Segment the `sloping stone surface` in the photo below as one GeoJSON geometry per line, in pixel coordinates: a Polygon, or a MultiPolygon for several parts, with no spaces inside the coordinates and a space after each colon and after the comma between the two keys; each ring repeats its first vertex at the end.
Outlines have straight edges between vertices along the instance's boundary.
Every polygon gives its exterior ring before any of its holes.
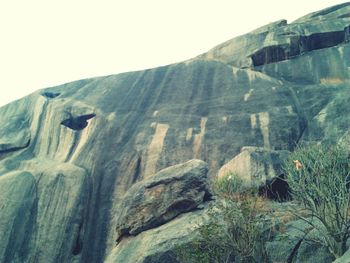
{"type": "Polygon", "coordinates": [[[25,233],[30,233],[31,229],[35,226],[31,219],[35,211],[36,188],[34,177],[28,172],[12,172],[2,175],[0,178],[0,235],[1,239],[0,246],[0,257],[3,262],[23,262],[30,253],[29,241],[30,237],[25,233]]]}
{"type": "Polygon", "coordinates": [[[136,235],[141,232],[161,225],[166,223],[182,213],[188,212],[196,208],[211,196],[209,189],[207,174],[208,170],[207,164],[199,160],[192,160],[183,164],[177,165],[164,169],[148,179],[135,184],[128,190],[121,203],[117,221],[117,240],[119,241],[123,236],[136,235]]]}
{"type": "MultiPolygon", "coordinates": [[[[6,239],[0,246],[0,262],[42,263],[53,262],[103,262],[115,246],[116,228],[124,196],[133,185],[148,178],[164,168],[193,159],[201,159],[208,163],[208,175],[215,175],[221,167],[238,154],[243,146],[263,147],[271,151],[291,150],[302,141],[324,141],[335,142],[346,137],[349,132],[350,109],[348,105],[350,85],[349,5],[345,4],[314,13],[290,24],[279,21],[229,41],[196,58],[183,62],[158,68],[78,81],[38,91],[24,98],[0,108],[0,179],[0,187],[6,189],[12,184],[15,189],[22,189],[21,193],[4,191],[0,195],[12,198],[4,213],[0,213],[0,231],[6,239]],[[19,210],[24,218],[13,233],[8,232],[19,210]],[[10,175],[19,179],[14,181],[7,179],[10,175]]],[[[0,206],[8,205],[5,200],[0,206]]]]}
{"type": "Polygon", "coordinates": [[[112,250],[105,262],[108,263],[156,263],[160,262],[173,263],[179,263],[174,252],[174,248],[190,241],[189,237],[194,233],[196,229],[204,223],[206,219],[206,209],[203,210],[191,212],[183,214],[166,224],[156,228],[145,231],[134,237],[129,237],[124,239],[114,248],[112,250]]]}

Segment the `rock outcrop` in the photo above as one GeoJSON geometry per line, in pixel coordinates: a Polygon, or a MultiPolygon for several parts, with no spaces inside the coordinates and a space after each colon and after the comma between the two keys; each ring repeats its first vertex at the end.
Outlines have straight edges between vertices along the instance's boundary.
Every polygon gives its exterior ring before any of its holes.
{"type": "Polygon", "coordinates": [[[118,246],[114,247],[105,262],[108,263],[117,263],[121,262],[126,263],[158,263],[162,262],[173,263],[179,263],[176,256],[174,249],[178,246],[188,243],[198,227],[202,225],[206,222],[206,207],[204,209],[183,214],[168,223],[156,228],[145,231],[134,237],[127,237],[122,240],[118,246]]]}
{"type": "MultiPolygon", "coordinates": [[[[194,193],[183,185],[185,199],[190,197],[196,201],[177,203],[179,191],[172,202],[159,204],[164,209],[144,216],[152,219],[143,224],[143,219],[127,222],[128,214],[125,210],[128,204],[138,205],[137,196],[131,196],[140,192],[146,201],[147,183],[168,174],[162,172],[155,177],[150,177],[162,169],[197,158],[208,163],[208,176],[216,175],[220,168],[238,155],[244,146],[263,148],[269,152],[292,151],[300,142],[319,141],[336,142],[347,138],[350,127],[350,81],[349,2],[305,16],[290,24],[283,20],[262,27],[254,31],[228,41],[200,56],[187,61],[157,68],[77,81],[41,90],[0,108],[0,238],[0,262],[42,263],[67,262],[111,262],[122,262],[133,249],[146,240],[150,254],[159,244],[155,237],[161,236],[167,247],[164,251],[170,251],[175,233],[187,219],[194,222],[204,214],[200,211],[189,212],[171,220],[178,213],[187,212],[203,201],[202,179],[196,181],[194,193]],[[122,238],[116,247],[116,228],[139,235],[122,238]],[[162,223],[149,223],[156,218],[162,223]],[[169,216],[167,208],[176,212],[169,216]]],[[[151,261],[140,258],[139,262],[160,262],[154,256],[151,261]]],[[[270,176],[270,172],[255,175],[261,179],[270,176]]],[[[180,232],[182,241],[189,232],[180,232]]],[[[155,200],[150,205],[158,205],[155,200]]],[[[133,213],[138,214],[136,206],[133,213]]]]}
{"type": "Polygon", "coordinates": [[[218,174],[219,177],[223,176],[228,173],[233,173],[240,177],[249,183],[259,185],[263,183],[267,180],[279,176],[283,173],[282,170],[282,165],[288,156],[290,152],[285,150],[279,151],[275,151],[257,147],[242,147],[241,152],[237,155],[231,160],[219,169],[218,174]]]}
{"type": "Polygon", "coordinates": [[[197,160],[192,160],[183,164],[177,165],[164,169],[151,177],[135,184],[128,190],[121,203],[117,218],[117,243],[125,236],[136,235],[146,230],[154,228],[164,224],[181,214],[195,209],[205,201],[208,201],[211,196],[207,176],[208,167],[203,161],[197,160]]]}
{"type": "Polygon", "coordinates": [[[278,150],[280,151],[271,150],[260,147],[253,147],[245,146],[247,147],[242,147],[241,152],[219,169],[218,174],[219,177],[225,176],[231,173],[243,179],[247,187],[252,187],[257,188],[260,195],[275,200],[282,201],[290,199],[290,190],[288,184],[284,179],[283,167],[282,166],[287,159],[290,152],[286,150],[278,150]]]}

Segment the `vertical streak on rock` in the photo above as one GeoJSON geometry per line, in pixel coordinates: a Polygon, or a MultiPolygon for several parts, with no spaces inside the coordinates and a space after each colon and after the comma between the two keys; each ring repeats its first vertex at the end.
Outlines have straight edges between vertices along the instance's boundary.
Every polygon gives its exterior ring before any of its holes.
{"type": "Polygon", "coordinates": [[[188,128],[186,136],[186,141],[187,141],[191,140],[193,132],[193,128],[188,128]]]}
{"type": "Polygon", "coordinates": [[[76,142],[79,141],[79,134],[74,131],[62,126],[60,129],[59,135],[59,139],[58,143],[56,147],[56,151],[54,152],[54,156],[51,156],[56,160],[60,160],[58,161],[66,162],[70,154],[73,149],[76,142]]]}
{"type": "Polygon", "coordinates": [[[35,152],[37,156],[42,156],[40,157],[49,156],[53,159],[53,156],[56,152],[58,145],[60,136],[59,132],[61,130],[57,129],[56,122],[59,118],[59,114],[55,114],[53,108],[53,103],[47,104],[47,101],[42,107],[36,106],[34,113],[34,118],[39,118],[32,126],[32,129],[36,129],[36,139],[35,148],[34,152],[35,152]],[[33,127],[34,125],[37,127],[33,127]]]}
{"type": "Polygon", "coordinates": [[[151,175],[155,174],[156,170],[156,165],[162,151],[163,146],[165,137],[169,128],[169,124],[162,124],[158,123],[156,126],[156,129],[151,142],[148,148],[147,155],[147,160],[146,164],[144,177],[148,177],[151,175]]]}
{"type": "Polygon", "coordinates": [[[33,108],[31,125],[30,128],[31,132],[31,136],[33,139],[32,144],[35,148],[33,150],[34,153],[40,152],[40,143],[37,142],[41,140],[40,138],[42,133],[41,124],[43,120],[45,117],[47,105],[47,101],[44,97],[40,96],[35,103],[35,105],[33,108]]]}
{"type": "Polygon", "coordinates": [[[88,139],[92,129],[93,126],[95,126],[90,124],[96,120],[94,119],[90,119],[92,120],[88,120],[88,127],[81,131],[81,133],[78,142],[76,142],[76,146],[73,150],[71,154],[71,156],[69,156],[70,162],[75,162],[73,161],[77,158],[83,147],[86,143],[88,139]]]}
{"type": "Polygon", "coordinates": [[[262,133],[263,137],[264,145],[264,147],[269,149],[270,148],[269,133],[269,113],[267,112],[261,112],[259,113],[258,113],[260,125],[260,129],[262,133]]]}
{"type": "Polygon", "coordinates": [[[195,135],[194,137],[193,148],[194,158],[199,158],[200,154],[200,150],[203,138],[204,138],[205,133],[206,125],[208,118],[206,117],[202,117],[200,126],[201,130],[200,133],[195,135]]]}
{"type": "Polygon", "coordinates": [[[249,92],[245,94],[244,95],[244,100],[245,102],[248,101],[251,96],[253,91],[255,90],[253,89],[249,89],[249,92]]]}
{"type": "Polygon", "coordinates": [[[39,124],[41,115],[43,114],[47,102],[44,98],[40,96],[35,103],[35,105],[33,111],[33,115],[31,125],[31,130],[34,136],[38,134],[40,125],[39,124]]]}
{"type": "Polygon", "coordinates": [[[251,123],[251,127],[252,129],[256,129],[257,127],[257,121],[256,114],[252,114],[250,115],[251,123]]]}

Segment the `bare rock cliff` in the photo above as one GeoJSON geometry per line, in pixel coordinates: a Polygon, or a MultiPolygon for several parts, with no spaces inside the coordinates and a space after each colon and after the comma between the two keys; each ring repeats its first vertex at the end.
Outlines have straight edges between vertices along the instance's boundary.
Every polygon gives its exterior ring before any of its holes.
{"type": "MultiPolygon", "coordinates": [[[[127,201],[138,204],[137,196],[127,197],[132,193],[146,190],[140,186],[152,180],[152,176],[164,168],[199,158],[207,163],[209,176],[214,175],[239,154],[243,146],[262,147],[267,157],[269,151],[279,156],[279,152],[291,151],[300,141],[339,141],[350,134],[350,38],[350,4],[346,3],[305,16],[290,24],[282,20],[231,40],[191,60],[159,68],[83,80],[41,90],[19,100],[0,108],[0,229],[0,262],[26,262],[31,263],[78,262],[171,262],[164,251],[170,251],[176,242],[182,242],[192,230],[194,222],[200,222],[203,215],[197,204],[208,200],[197,198],[175,218],[171,217],[166,220],[154,219],[158,222],[139,229],[135,235],[125,236],[116,246],[117,226],[122,225],[125,233],[131,229],[122,219],[127,201]]],[[[166,209],[172,206],[152,203],[166,209]]],[[[178,190],[180,182],[172,186],[178,190]]]]}

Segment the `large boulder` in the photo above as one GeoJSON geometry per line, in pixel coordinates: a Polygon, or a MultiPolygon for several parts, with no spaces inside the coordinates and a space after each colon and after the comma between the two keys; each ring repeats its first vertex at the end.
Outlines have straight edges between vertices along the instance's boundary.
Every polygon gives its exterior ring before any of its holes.
{"type": "Polygon", "coordinates": [[[261,147],[253,147],[243,147],[238,155],[221,167],[218,172],[218,176],[221,177],[231,173],[243,179],[246,187],[253,187],[258,189],[260,195],[276,200],[281,201],[289,200],[291,198],[289,186],[284,177],[283,170],[283,164],[286,160],[290,152],[286,150],[281,150],[277,151],[261,147]]]}
{"type": "Polygon", "coordinates": [[[221,177],[229,173],[233,173],[240,177],[246,181],[254,185],[259,185],[266,182],[266,180],[271,179],[282,174],[283,173],[282,168],[283,163],[289,155],[289,151],[284,150],[282,151],[276,151],[260,147],[242,147],[241,152],[223,166],[222,166],[218,172],[218,176],[221,177]]]}
{"type": "Polygon", "coordinates": [[[182,213],[190,211],[196,208],[210,197],[207,174],[208,170],[208,166],[205,162],[198,160],[192,160],[185,163],[177,165],[164,169],[153,176],[135,184],[129,189],[121,203],[116,227],[117,233],[117,241],[121,240],[123,236],[136,235],[143,231],[159,226],[169,221],[182,213]]]}

